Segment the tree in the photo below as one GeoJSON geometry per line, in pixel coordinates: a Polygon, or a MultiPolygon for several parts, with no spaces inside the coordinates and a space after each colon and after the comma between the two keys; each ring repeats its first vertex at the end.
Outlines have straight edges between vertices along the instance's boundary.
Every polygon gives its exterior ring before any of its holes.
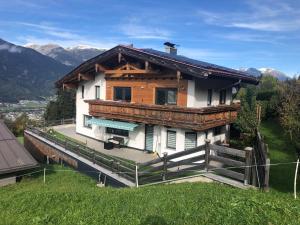
{"type": "Polygon", "coordinates": [[[296,79],[289,80],[285,82],[281,85],[280,94],[280,101],[281,103],[279,108],[280,122],[282,126],[285,130],[286,132],[289,136],[292,143],[297,146],[298,150],[300,146],[300,78],[296,79]]]}
{"type": "Polygon", "coordinates": [[[256,91],[257,100],[261,106],[262,108],[262,116],[261,114],[262,119],[266,119],[271,117],[273,118],[278,116],[278,111],[277,109],[280,101],[279,100],[279,93],[280,81],[274,77],[272,76],[263,76],[260,81],[260,84],[257,86],[256,91]]]}
{"type": "Polygon", "coordinates": [[[281,104],[279,108],[280,121],[281,125],[285,128],[285,132],[288,134],[292,145],[294,145],[297,152],[297,160],[295,172],[294,183],[294,194],[295,200],[297,197],[296,191],[297,189],[297,178],[298,170],[300,159],[300,75],[297,79],[289,80],[282,84],[280,95],[281,97],[281,104]]]}
{"type": "Polygon", "coordinates": [[[241,109],[238,115],[238,118],[234,126],[243,133],[246,133],[251,137],[249,138],[253,138],[258,125],[256,111],[256,107],[257,103],[256,98],[256,91],[254,86],[247,86],[246,88],[242,88],[239,92],[237,98],[240,99],[241,103],[241,109]]]}
{"type": "Polygon", "coordinates": [[[76,91],[74,90],[66,90],[58,89],[57,92],[57,97],[55,101],[52,101],[48,103],[45,114],[44,116],[45,120],[57,120],[62,119],[73,118],[75,115],[75,97],[76,91]]]}

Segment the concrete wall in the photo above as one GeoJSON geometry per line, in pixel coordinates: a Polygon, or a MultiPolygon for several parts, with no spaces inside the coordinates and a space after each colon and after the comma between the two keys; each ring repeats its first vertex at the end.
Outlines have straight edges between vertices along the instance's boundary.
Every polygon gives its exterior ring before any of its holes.
{"type": "Polygon", "coordinates": [[[57,163],[61,162],[62,161],[66,162],[67,164],[75,168],[79,167],[78,166],[77,161],[70,157],[58,151],[54,148],[37,139],[30,135],[28,135],[25,131],[24,136],[24,145],[27,150],[31,153],[34,158],[41,162],[45,162],[46,155],[47,156],[52,160],[57,163]]]}

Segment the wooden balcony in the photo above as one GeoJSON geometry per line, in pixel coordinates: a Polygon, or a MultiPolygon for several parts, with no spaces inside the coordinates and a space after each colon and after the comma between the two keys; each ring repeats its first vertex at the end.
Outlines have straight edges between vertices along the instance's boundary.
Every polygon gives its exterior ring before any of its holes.
{"type": "Polygon", "coordinates": [[[97,100],[86,100],[85,102],[89,103],[89,114],[95,117],[101,117],[109,119],[114,119],[148,124],[161,125],[172,127],[191,129],[197,131],[203,131],[215,127],[229,124],[235,121],[237,117],[237,113],[240,107],[240,104],[224,105],[211,107],[197,108],[191,108],[175,106],[149,105],[133,103],[97,100]]]}

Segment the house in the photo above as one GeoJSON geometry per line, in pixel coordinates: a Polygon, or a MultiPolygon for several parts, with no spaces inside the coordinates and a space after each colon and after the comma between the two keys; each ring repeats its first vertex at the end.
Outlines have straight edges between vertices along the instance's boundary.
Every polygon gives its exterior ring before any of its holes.
{"type": "Polygon", "coordinates": [[[23,146],[18,142],[16,138],[9,130],[6,126],[3,121],[0,121],[0,186],[3,186],[7,184],[16,183],[16,176],[20,174],[25,173],[26,170],[34,168],[38,166],[37,162],[23,146]]]}
{"type": "Polygon", "coordinates": [[[64,88],[76,88],[76,133],[105,142],[112,138],[121,137],[125,146],[157,153],[161,155],[166,152],[170,154],[204,144],[205,139],[210,139],[212,143],[219,142],[228,142],[230,125],[236,119],[240,105],[232,102],[232,93],[234,89],[238,89],[241,83],[257,84],[258,80],[247,73],[177,55],[177,50],[174,44],[167,42],[165,46],[166,52],[149,49],[141,49],[130,46],[119,45],[85,62],[56,82],[57,87],[64,88]]]}

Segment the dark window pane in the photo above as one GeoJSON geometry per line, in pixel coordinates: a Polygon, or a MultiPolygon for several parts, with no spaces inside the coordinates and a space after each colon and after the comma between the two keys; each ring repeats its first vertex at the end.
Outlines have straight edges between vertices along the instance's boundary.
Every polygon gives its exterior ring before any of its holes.
{"type": "Polygon", "coordinates": [[[220,97],[219,104],[225,104],[226,102],[226,90],[221,90],[220,93],[220,97]]]}
{"type": "Polygon", "coordinates": [[[168,88],[159,88],[157,89],[156,90],[156,104],[160,105],[175,104],[176,104],[177,100],[177,90],[173,88],[172,89],[168,88]]]}
{"type": "Polygon", "coordinates": [[[176,104],[176,91],[174,90],[168,90],[167,92],[168,94],[167,103],[170,104],[176,104]]]}
{"type": "Polygon", "coordinates": [[[95,97],[96,99],[100,99],[100,86],[95,86],[95,97]]]}
{"type": "Polygon", "coordinates": [[[211,106],[212,100],[212,89],[208,89],[207,103],[208,106],[211,106]]]}
{"type": "Polygon", "coordinates": [[[165,97],[166,99],[165,95],[165,91],[161,89],[157,89],[156,94],[156,104],[160,105],[164,105],[165,103],[165,97]]]}
{"type": "Polygon", "coordinates": [[[124,90],[124,99],[125,101],[129,101],[130,103],[131,99],[131,88],[126,88],[122,89],[124,90]]]}
{"type": "Polygon", "coordinates": [[[115,87],[114,90],[114,100],[119,101],[126,101],[130,102],[131,100],[131,88],[129,87],[115,87]]]}
{"type": "Polygon", "coordinates": [[[83,99],[84,97],[84,85],[82,85],[81,88],[81,93],[83,99]]]}
{"type": "Polygon", "coordinates": [[[92,119],[92,116],[84,115],[84,116],[83,120],[84,118],[83,125],[84,127],[89,128],[91,129],[92,127],[92,125],[87,123],[88,121],[88,120],[92,119]]]}
{"type": "Polygon", "coordinates": [[[111,134],[112,134],[128,137],[129,135],[129,131],[120,129],[112,128],[107,127],[106,129],[106,133],[111,134]]]}

